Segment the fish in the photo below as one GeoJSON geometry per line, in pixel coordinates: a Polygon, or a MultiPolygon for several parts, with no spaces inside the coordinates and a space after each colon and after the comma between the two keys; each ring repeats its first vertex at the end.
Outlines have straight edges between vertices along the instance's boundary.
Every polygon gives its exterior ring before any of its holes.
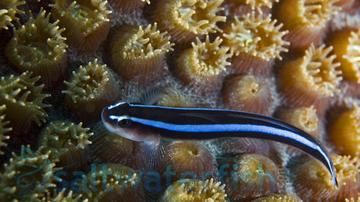
{"type": "Polygon", "coordinates": [[[185,140],[206,140],[229,137],[248,138],[252,138],[275,141],[296,147],[321,162],[327,169],[331,175],[332,182],[336,187],[338,184],[335,169],[332,160],[324,147],[314,138],[305,132],[295,127],[274,118],[258,114],[233,110],[209,108],[181,108],[142,104],[123,102],[118,103],[104,107],[101,116],[102,121],[107,130],[128,139],[139,142],[144,142],[150,145],[157,144],[160,139],[185,140]]]}

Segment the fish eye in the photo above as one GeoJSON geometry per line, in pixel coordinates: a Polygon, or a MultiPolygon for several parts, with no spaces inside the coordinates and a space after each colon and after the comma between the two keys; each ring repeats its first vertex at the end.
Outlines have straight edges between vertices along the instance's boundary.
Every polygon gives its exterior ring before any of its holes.
{"type": "Polygon", "coordinates": [[[120,127],[130,127],[131,125],[131,121],[128,119],[123,119],[119,121],[118,124],[120,127]]]}

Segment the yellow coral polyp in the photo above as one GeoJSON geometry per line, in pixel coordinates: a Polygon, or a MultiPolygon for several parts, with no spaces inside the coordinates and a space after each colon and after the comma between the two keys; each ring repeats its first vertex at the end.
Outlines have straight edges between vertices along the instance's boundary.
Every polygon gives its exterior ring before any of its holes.
{"type": "Polygon", "coordinates": [[[113,38],[111,45],[111,56],[114,67],[125,80],[146,80],[153,77],[151,75],[157,76],[161,75],[162,67],[167,53],[173,50],[173,44],[170,40],[170,36],[165,32],[160,32],[157,28],[157,24],[155,23],[144,27],[145,26],[133,27],[124,27],[119,29],[113,38]]]}
{"type": "Polygon", "coordinates": [[[30,147],[26,147],[22,146],[20,154],[13,154],[12,158],[10,158],[9,162],[5,164],[4,170],[0,175],[0,199],[8,201],[39,201],[44,198],[49,194],[49,189],[55,187],[55,183],[57,179],[55,176],[56,169],[54,168],[55,164],[49,161],[50,152],[43,154],[36,153],[31,151],[30,147]]]}
{"type": "Polygon", "coordinates": [[[293,173],[293,185],[297,194],[303,199],[314,199],[322,201],[343,201],[347,198],[357,197],[357,190],[359,186],[359,170],[360,166],[358,157],[345,156],[333,154],[331,158],[334,164],[335,169],[338,183],[338,187],[335,187],[331,180],[331,177],[327,170],[320,163],[313,159],[302,159],[301,162],[297,162],[291,170],[293,173]]]}
{"type": "Polygon", "coordinates": [[[136,144],[135,142],[110,132],[105,128],[100,121],[93,129],[95,135],[91,138],[92,144],[90,145],[90,149],[92,152],[95,159],[101,162],[122,164],[132,167],[134,162],[134,158],[133,155],[136,151],[136,144]]]}
{"type": "Polygon", "coordinates": [[[4,110],[6,109],[6,105],[1,105],[0,108],[0,155],[2,155],[3,154],[2,147],[6,147],[7,145],[5,141],[10,138],[10,137],[5,134],[9,132],[13,129],[7,125],[9,125],[9,121],[7,121],[4,114],[4,110]]]}
{"type": "Polygon", "coordinates": [[[311,107],[301,107],[289,109],[281,109],[278,115],[279,118],[284,121],[306,132],[315,136],[317,136],[320,124],[320,121],[318,116],[316,112],[317,112],[314,106],[309,106],[311,107]]]}
{"type": "Polygon", "coordinates": [[[90,120],[94,118],[98,118],[101,111],[104,106],[113,102],[118,99],[119,99],[120,95],[119,86],[114,74],[106,65],[99,63],[97,59],[90,62],[85,66],[80,66],[78,70],[73,72],[70,81],[65,81],[67,88],[66,90],[62,91],[66,96],[66,104],[80,117],[86,120],[90,120]]]}
{"type": "Polygon", "coordinates": [[[227,201],[227,196],[225,192],[225,185],[222,185],[221,182],[217,182],[212,178],[204,181],[196,180],[185,179],[187,180],[180,180],[174,183],[169,187],[166,190],[164,194],[161,199],[161,202],[187,202],[210,201],[223,202],[227,201]]]}
{"type": "Polygon", "coordinates": [[[326,47],[323,45],[317,48],[313,45],[308,48],[303,56],[297,59],[285,63],[279,73],[279,86],[290,105],[317,105],[330,97],[332,97],[339,92],[338,87],[342,79],[341,75],[341,71],[337,69],[340,64],[335,62],[336,56],[330,54],[332,47],[326,47]]]}
{"type": "Polygon", "coordinates": [[[42,80],[46,85],[50,85],[57,81],[64,72],[67,66],[67,57],[66,52],[67,46],[65,43],[65,38],[60,34],[65,30],[58,27],[58,22],[52,23],[50,21],[50,14],[46,15],[46,12],[42,10],[36,18],[31,17],[27,22],[18,29],[14,31],[14,36],[7,45],[5,53],[11,64],[21,71],[31,71],[36,75],[40,75],[42,80]]]}
{"type": "Polygon", "coordinates": [[[183,174],[190,171],[194,174],[194,178],[198,179],[202,177],[206,174],[214,174],[216,168],[214,164],[214,159],[209,150],[205,147],[197,143],[176,141],[169,144],[164,147],[164,155],[161,156],[159,166],[159,170],[164,173],[169,167],[174,170],[175,175],[174,178],[176,180],[181,179],[183,174]]]}
{"type": "Polygon", "coordinates": [[[71,155],[71,152],[76,152],[75,150],[83,149],[92,142],[88,139],[94,134],[89,131],[89,128],[84,128],[81,123],[77,124],[67,121],[53,121],[44,129],[40,136],[39,145],[39,149],[42,153],[46,153],[49,151],[51,151],[49,159],[55,162],[59,161],[65,155],[71,155]]]}
{"type": "Polygon", "coordinates": [[[287,0],[285,1],[280,1],[277,9],[275,12],[275,16],[278,20],[284,24],[284,28],[290,31],[285,40],[289,40],[291,43],[291,48],[298,50],[304,50],[308,47],[313,43],[317,45],[321,42],[324,36],[324,32],[328,22],[332,16],[336,14],[339,9],[335,4],[338,0],[287,0]]]}
{"type": "Polygon", "coordinates": [[[224,41],[224,45],[228,46],[232,52],[235,56],[241,54],[239,53],[244,53],[249,55],[263,60],[268,61],[275,59],[282,59],[280,54],[283,52],[288,52],[286,47],[290,44],[282,38],[286,35],[288,31],[281,31],[282,24],[278,24],[276,20],[273,20],[269,17],[265,17],[252,13],[247,15],[242,19],[240,20],[237,18],[225,27],[223,35],[224,41]]]}
{"type": "Polygon", "coordinates": [[[139,174],[130,168],[123,166],[119,164],[102,164],[98,165],[88,173],[82,176],[81,180],[77,182],[79,192],[83,195],[83,199],[86,199],[90,201],[113,201],[118,200],[125,197],[127,201],[143,201],[143,195],[141,186],[139,186],[140,178],[139,174]]]}
{"type": "Polygon", "coordinates": [[[179,77],[182,82],[186,84],[196,83],[201,84],[205,86],[211,83],[214,85],[220,81],[220,79],[226,70],[226,67],[230,65],[229,59],[232,55],[228,52],[229,48],[221,46],[222,39],[218,38],[211,42],[208,36],[204,42],[197,38],[196,43],[192,43],[192,48],[185,50],[179,57],[177,61],[176,72],[176,76],[179,77]]]}
{"type": "Polygon", "coordinates": [[[122,54],[124,59],[138,59],[142,58],[147,59],[152,57],[156,57],[157,55],[161,55],[168,52],[172,50],[173,43],[170,42],[170,36],[167,35],[167,32],[161,32],[157,29],[157,25],[155,22],[153,25],[149,25],[145,27],[139,26],[137,31],[130,37],[124,45],[122,54]]]}
{"type": "Polygon", "coordinates": [[[279,189],[280,181],[280,172],[278,166],[269,158],[263,155],[257,154],[245,154],[243,155],[239,155],[234,158],[234,164],[232,167],[232,174],[225,178],[226,189],[230,199],[234,201],[238,201],[254,199],[254,198],[267,195],[273,193],[277,193],[279,189]]]}
{"type": "Polygon", "coordinates": [[[16,20],[18,19],[17,15],[21,13],[24,13],[18,8],[26,3],[22,0],[2,0],[0,3],[0,30],[2,29],[6,29],[6,30],[11,26],[13,26],[12,21],[16,20]]]}
{"type": "Polygon", "coordinates": [[[29,130],[33,123],[36,123],[39,127],[46,121],[47,115],[45,108],[49,107],[49,105],[44,103],[44,99],[48,98],[50,95],[43,92],[44,84],[36,84],[40,78],[39,76],[33,77],[30,72],[25,72],[18,76],[12,75],[5,77],[1,77],[0,82],[0,104],[6,105],[5,113],[6,117],[10,122],[10,126],[12,127],[14,132],[19,132],[24,133],[29,130]]]}
{"type": "Polygon", "coordinates": [[[166,88],[163,93],[160,94],[158,99],[156,103],[157,105],[173,107],[194,107],[195,105],[195,103],[191,101],[189,97],[182,92],[181,90],[173,88],[166,88]]]}
{"type": "Polygon", "coordinates": [[[274,98],[271,87],[271,82],[267,79],[263,77],[251,75],[238,75],[229,78],[225,80],[222,91],[222,98],[225,106],[231,109],[251,112],[265,114],[270,114],[271,106],[274,100],[274,98]]]}
{"type": "Polygon", "coordinates": [[[250,201],[253,202],[302,202],[302,201],[299,197],[294,194],[274,194],[267,196],[258,198],[254,200],[250,201]]]}
{"type": "Polygon", "coordinates": [[[274,3],[280,1],[278,0],[230,0],[231,2],[244,4],[249,5],[254,11],[254,9],[263,7],[272,8],[272,7],[274,3]]]}
{"type": "Polygon", "coordinates": [[[48,199],[48,202],[81,202],[79,201],[89,202],[85,200],[81,200],[82,195],[80,194],[74,194],[74,192],[72,191],[67,191],[64,189],[58,193],[52,198],[48,199]]]}
{"type": "Polygon", "coordinates": [[[94,52],[98,47],[106,38],[110,28],[110,14],[111,12],[108,7],[108,2],[105,0],[77,0],[73,1],[63,0],[55,0],[52,11],[53,16],[58,19],[61,26],[65,28],[65,34],[71,45],[80,52],[94,52]]]}
{"type": "Polygon", "coordinates": [[[343,73],[344,80],[345,80],[359,84],[360,82],[360,30],[352,30],[347,29],[339,31],[332,34],[328,43],[334,47],[333,51],[337,57],[337,61],[341,63],[340,68],[343,73]]]}
{"type": "Polygon", "coordinates": [[[335,146],[336,150],[342,154],[354,156],[360,156],[360,109],[358,105],[353,107],[345,110],[338,115],[332,122],[329,126],[328,131],[329,138],[332,144],[335,146]]]}
{"type": "Polygon", "coordinates": [[[223,9],[219,6],[223,3],[223,0],[160,0],[157,4],[154,10],[153,15],[154,20],[158,23],[161,30],[165,30],[169,32],[173,39],[177,42],[187,42],[192,40],[197,36],[204,35],[215,32],[220,30],[216,24],[220,22],[225,22],[226,18],[227,17],[218,15],[218,13],[223,9]]]}

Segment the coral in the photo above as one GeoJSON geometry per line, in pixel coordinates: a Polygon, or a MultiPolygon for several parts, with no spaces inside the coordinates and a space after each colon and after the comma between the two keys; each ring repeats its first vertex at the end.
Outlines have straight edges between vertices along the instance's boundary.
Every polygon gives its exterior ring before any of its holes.
{"type": "Polygon", "coordinates": [[[5,54],[12,65],[14,65],[19,71],[30,71],[37,75],[41,75],[41,81],[46,84],[46,86],[53,84],[62,76],[67,67],[67,60],[65,38],[60,35],[65,30],[58,27],[58,22],[52,23],[50,21],[50,14],[46,15],[46,12],[42,9],[36,18],[31,17],[27,22],[18,29],[14,31],[14,35],[7,45],[5,54]]]}
{"type": "Polygon", "coordinates": [[[302,200],[300,198],[293,194],[272,194],[274,195],[264,196],[266,197],[261,197],[251,201],[252,202],[301,202],[302,200]]]}
{"type": "Polygon", "coordinates": [[[170,36],[165,32],[160,32],[157,28],[157,23],[145,27],[141,26],[137,27],[131,26],[127,26],[119,28],[114,35],[110,46],[111,52],[111,57],[114,68],[121,76],[124,80],[133,80],[142,82],[156,78],[161,78],[166,53],[173,51],[172,47],[174,44],[170,42],[170,36]]]}
{"type": "Polygon", "coordinates": [[[161,198],[161,202],[191,202],[206,201],[223,202],[227,201],[226,196],[225,189],[225,185],[221,185],[221,183],[216,181],[212,178],[204,181],[187,179],[178,181],[174,183],[169,187],[166,190],[164,194],[161,198]]]}
{"type": "Polygon", "coordinates": [[[225,176],[226,189],[230,199],[235,201],[239,201],[253,199],[257,197],[264,196],[279,191],[279,180],[280,174],[278,166],[270,159],[268,157],[258,154],[245,154],[243,155],[238,155],[233,158],[232,170],[230,171],[231,175],[225,176]]]}
{"type": "Polygon", "coordinates": [[[334,61],[336,57],[335,55],[330,55],[332,47],[326,47],[323,45],[317,48],[312,45],[306,51],[304,55],[296,59],[285,62],[279,71],[278,78],[279,87],[286,100],[287,104],[294,106],[307,106],[314,105],[318,112],[321,113],[324,106],[329,99],[339,92],[338,86],[341,80],[342,80],[341,73],[337,68],[340,64],[334,61]]]}
{"type": "Polygon", "coordinates": [[[247,15],[242,19],[240,20],[236,18],[226,24],[223,30],[224,45],[229,47],[234,56],[232,60],[232,66],[236,72],[252,72],[261,74],[265,73],[269,74],[271,72],[271,68],[275,59],[282,59],[281,54],[282,53],[287,51],[288,42],[283,39],[283,36],[288,32],[281,30],[283,24],[277,24],[277,20],[271,20],[270,16],[266,17],[252,13],[247,15]]]}
{"type": "Polygon", "coordinates": [[[240,3],[250,5],[252,9],[255,9],[259,7],[263,7],[263,6],[265,7],[272,8],[274,2],[278,2],[280,0],[231,0],[234,1],[237,3],[240,3]]]}
{"type": "Polygon", "coordinates": [[[93,129],[95,135],[91,139],[92,143],[90,149],[94,158],[98,161],[106,163],[115,163],[122,164],[128,166],[133,167],[133,156],[136,152],[136,147],[135,142],[124,138],[116,134],[111,133],[103,126],[101,122],[95,125],[93,129]]]}
{"type": "Polygon", "coordinates": [[[47,115],[45,108],[50,106],[44,103],[44,99],[49,97],[50,95],[44,93],[43,90],[44,84],[37,84],[37,81],[41,78],[38,76],[34,78],[30,72],[25,72],[18,76],[11,75],[9,76],[0,78],[0,105],[6,105],[4,112],[6,116],[6,119],[10,121],[10,125],[15,133],[21,133],[25,134],[31,127],[35,122],[39,127],[46,121],[47,115]]]}
{"type": "Polygon", "coordinates": [[[142,9],[143,8],[145,4],[150,4],[150,0],[109,0],[109,3],[113,9],[128,12],[138,9],[142,9]]]}
{"type": "Polygon", "coordinates": [[[355,31],[350,29],[341,30],[333,33],[332,34],[329,40],[329,44],[333,46],[333,53],[337,56],[336,61],[340,63],[340,68],[343,74],[344,80],[355,83],[360,84],[360,29],[355,31]]]}
{"type": "MultiPolygon", "coordinates": [[[[57,195],[50,199],[48,199],[48,202],[78,202],[83,201],[85,200],[81,200],[82,195],[75,194],[71,191],[62,190],[62,191],[57,194],[57,195]]],[[[86,200],[85,202],[87,202],[86,200]]]]}
{"type": "Polygon", "coordinates": [[[292,175],[293,184],[295,191],[302,199],[312,201],[343,201],[347,198],[356,197],[359,186],[359,161],[358,157],[352,158],[348,156],[332,155],[331,157],[333,161],[339,186],[335,187],[331,181],[331,177],[326,168],[317,161],[308,157],[300,157],[296,163],[290,168],[292,175]]]}
{"type": "Polygon", "coordinates": [[[159,25],[159,29],[168,31],[172,38],[175,42],[180,43],[188,42],[192,40],[197,36],[205,35],[211,33],[213,33],[220,30],[216,24],[220,22],[225,22],[226,18],[225,16],[220,16],[218,13],[222,10],[220,6],[224,0],[161,0],[157,2],[153,11],[153,18],[159,25]]]}
{"type": "Polygon", "coordinates": [[[6,110],[6,105],[1,105],[0,108],[0,155],[4,154],[2,150],[1,149],[2,147],[6,147],[7,145],[5,141],[9,139],[10,137],[5,134],[9,132],[13,129],[6,126],[9,125],[9,121],[6,121],[4,113],[5,108],[6,110]]]}
{"type": "Polygon", "coordinates": [[[359,202],[360,200],[360,194],[358,194],[358,197],[354,197],[345,199],[345,202],[359,202]]]}
{"type": "Polygon", "coordinates": [[[31,151],[30,147],[26,147],[22,146],[20,154],[13,154],[12,158],[8,161],[10,162],[4,165],[4,171],[0,175],[0,199],[8,201],[38,201],[47,195],[49,189],[55,186],[56,176],[55,178],[54,172],[57,170],[53,168],[56,165],[48,160],[50,152],[43,154],[36,153],[31,151]]]}
{"type": "Polygon", "coordinates": [[[144,194],[142,188],[139,184],[140,180],[139,174],[127,167],[123,166],[119,164],[102,164],[95,167],[91,169],[87,175],[83,175],[81,179],[77,184],[80,192],[83,196],[84,199],[88,199],[90,201],[112,201],[127,202],[137,202],[144,201],[144,194]]]}
{"type": "Polygon", "coordinates": [[[189,96],[179,89],[168,87],[170,88],[166,88],[159,96],[158,94],[158,100],[157,98],[156,104],[161,106],[178,107],[195,107],[196,104],[189,98],[189,96]]]}
{"type": "Polygon", "coordinates": [[[358,156],[360,155],[360,106],[352,106],[354,107],[344,110],[338,114],[335,119],[331,121],[328,125],[328,137],[330,141],[335,147],[338,152],[345,155],[358,156]]]}
{"type": "Polygon", "coordinates": [[[192,48],[183,51],[178,58],[175,71],[176,76],[186,85],[192,84],[202,86],[202,88],[214,88],[219,85],[222,81],[223,76],[226,70],[226,67],[230,65],[228,59],[232,56],[228,52],[229,48],[225,47],[221,47],[222,39],[217,38],[212,42],[210,41],[209,36],[206,36],[205,42],[201,42],[199,38],[197,38],[195,43],[192,43],[192,48]]]}
{"type": "Polygon", "coordinates": [[[357,1],[353,0],[337,0],[335,4],[336,5],[340,7],[342,11],[350,11],[350,12],[355,8],[356,10],[356,6],[355,2],[357,1]]]}
{"type": "Polygon", "coordinates": [[[175,180],[185,178],[191,178],[202,179],[213,176],[216,169],[215,162],[214,158],[210,152],[207,148],[197,143],[176,141],[165,145],[163,153],[165,155],[161,157],[159,161],[159,169],[160,173],[164,173],[168,170],[172,171],[174,178],[171,178],[175,180]]]}
{"type": "Polygon", "coordinates": [[[105,65],[99,63],[97,59],[93,60],[95,61],[90,62],[85,66],[81,66],[75,71],[73,71],[71,80],[65,82],[67,89],[61,92],[66,93],[65,101],[67,106],[73,110],[80,118],[87,121],[90,120],[96,120],[100,118],[100,113],[103,107],[119,99],[120,93],[118,82],[116,81],[114,73],[105,65]]]}
{"type": "Polygon", "coordinates": [[[313,105],[308,107],[283,108],[279,109],[277,116],[280,119],[316,137],[319,137],[319,134],[320,120],[316,112],[316,110],[313,105]]]}
{"type": "Polygon", "coordinates": [[[241,17],[246,15],[252,12],[255,12],[261,15],[267,16],[271,15],[271,10],[274,4],[278,2],[280,0],[225,0],[225,10],[229,13],[226,15],[230,17],[232,16],[241,17]]]}
{"type": "Polygon", "coordinates": [[[60,25],[65,28],[65,35],[70,43],[68,43],[78,51],[81,52],[94,52],[98,47],[106,38],[108,34],[110,27],[110,15],[111,11],[109,10],[107,0],[76,0],[72,1],[64,0],[55,0],[53,6],[52,13],[55,18],[59,20],[60,25]]]}
{"type": "Polygon", "coordinates": [[[339,9],[335,4],[337,0],[288,0],[284,1],[280,1],[279,4],[275,10],[274,14],[277,19],[284,24],[285,29],[289,30],[289,32],[285,37],[286,40],[290,42],[290,46],[292,50],[298,51],[302,51],[308,48],[312,44],[319,45],[322,41],[325,35],[326,28],[327,24],[330,19],[339,9]],[[289,12],[290,9],[293,12],[289,12]]]}
{"type": "Polygon", "coordinates": [[[270,115],[273,102],[274,102],[274,97],[273,92],[271,88],[271,81],[268,79],[261,76],[245,75],[237,75],[226,79],[223,86],[222,93],[222,97],[225,107],[236,110],[258,113],[270,115]]]}
{"type": "Polygon", "coordinates": [[[56,162],[58,167],[62,167],[67,169],[75,167],[78,168],[87,163],[87,158],[83,159],[78,155],[82,153],[87,146],[92,143],[88,140],[94,133],[89,132],[89,128],[83,128],[82,123],[76,124],[69,121],[52,121],[41,133],[39,139],[39,147],[38,151],[42,153],[46,153],[51,151],[49,158],[52,162],[56,162]]]}
{"type": "Polygon", "coordinates": [[[17,17],[17,15],[24,12],[19,9],[20,6],[25,4],[25,1],[21,0],[2,0],[0,3],[0,30],[3,29],[7,29],[11,26],[13,26],[12,23],[12,21],[19,19],[17,17]]]}

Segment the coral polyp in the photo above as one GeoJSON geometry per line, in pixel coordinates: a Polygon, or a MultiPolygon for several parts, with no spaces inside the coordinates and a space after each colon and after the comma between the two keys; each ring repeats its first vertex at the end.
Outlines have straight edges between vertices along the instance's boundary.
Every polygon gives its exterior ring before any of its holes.
{"type": "Polygon", "coordinates": [[[341,112],[329,123],[328,127],[328,131],[329,139],[334,146],[337,151],[342,154],[354,156],[360,156],[360,110],[359,106],[353,106],[352,108],[346,109],[341,112]]]}
{"type": "Polygon", "coordinates": [[[79,159],[73,160],[77,162],[67,162],[66,159],[70,159],[80,153],[92,142],[88,139],[94,134],[89,131],[89,128],[84,128],[81,123],[77,124],[67,121],[53,121],[44,129],[40,135],[39,142],[39,147],[38,151],[42,153],[46,153],[51,151],[49,158],[52,162],[55,162],[63,167],[71,167],[75,164],[80,166],[87,163],[85,158],[85,162],[81,162],[79,159]]]}
{"type": "Polygon", "coordinates": [[[0,166],[0,201],[65,201],[114,201],[133,202],[156,201],[180,202],[268,201],[295,202],[299,201],[360,202],[360,0],[0,0],[0,166]],[[286,135],[295,135],[292,126],[313,137],[320,146],[306,154],[299,150],[315,146],[305,141],[294,142],[286,135]],[[227,130],[240,130],[250,137],[224,137],[227,130]],[[266,140],[260,135],[266,133],[296,147],[266,140]],[[37,150],[34,154],[23,148],[23,155],[11,155],[19,151],[22,144],[37,150]],[[285,125],[281,128],[272,124],[271,117],[280,119],[285,125]],[[267,116],[265,122],[258,119],[262,116],[267,116]],[[336,176],[339,185],[334,187],[336,176]]]}
{"type": "Polygon", "coordinates": [[[73,1],[63,0],[55,0],[53,6],[52,13],[55,18],[59,20],[60,25],[65,28],[65,35],[70,43],[76,50],[82,53],[85,52],[94,52],[98,47],[106,38],[110,28],[110,15],[111,11],[109,10],[107,0],[77,0],[73,1]]]}
{"type": "Polygon", "coordinates": [[[274,195],[264,196],[266,197],[261,197],[251,201],[252,202],[301,202],[302,200],[297,196],[293,194],[272,194],[274,195]]]}
{"type": "Polygon", "coordinates": [[[228,12],[227,16],[235,16],[239,17],[244,16],[249,13],[254,12],[258,13],[262,15],[271,15],[271,10],[274,4],[278,2],[280,0],[225,0],[224,4],[226,12],[228,12]]]}
{"type": "Polygon", "coordinates": [[[45,122],[47,117],[47,113],[44,109],[50,106],[43,101],[51,95],[49,95],[44,93],[43,90],[44,84],[38,84],[40,77],[33,77],[30,72],[25,72],[18,76],[12,75],[5,77],[0,78],[0,105],[6,105],[6,109],[4,111],[5,116],[6,114],[6,119],[10,121],[10,125],[15,133],[26,133],[31,127],[34,123],[40,126],[45,122]]]}
{"type": "Polygon", "coordinates": [[[107,131],[101,123],[98,123],[93,129],[95,135],[91,139],[92,143],[90,147],[93,158],[100,162],[109,163],[117,163],[132,167],[134,162],[133,155],[136,151],[135,142],[124,138],[120,136],[107,131]]]}
{"type": "Polygon", "coordinates": [[[300,51],[306,50],[311,44],[319,45],[322,41],[325,36],[326,27],[328,22],[332,16],[336,14],[339,9],[335,4],[338,0],[287,0],[285,1],[280,1],[274,13],[276,18],[277,19],[284,24],[285,29],[289,30],[289,32],[285,38],[289,41],[291,45],[291,49],[295,50],[300,51]],[[289,12],[290,9],[293,12],[289,12]]]}
{"type": "Polygon", "coordinates": [[[220,30],[216,23],[225,22],[226,18],[227,17],[219,15],[219,12],[223,9],[219,6],[223,3],[223,0],[161,0],[156,3],[155,8],[153,12],[153,18],[159,25],[159,29],[168,31],[174,41],[181,43],[188,42],[192,40],[197,36],[205,35],[207,34],[216,32],[220,30]]]}
{"type": "Polygon", "coordinates": [[[12,21],[17,20],[18,18],[18,14],[22,13],[24,12],[20,10],[19,7],[25,4],[25,1],[21,0],[2,0],[0,3],[0,30],[2,29],[6,29],[6,31],[9,27],[13,26],[12,21]]]}
{"type": "Polygon", "coordinates": [[[232,166],[232,170],[231,175],[225,177],[226,189],[230,199],[234,201],[250,200],[258,197],[267,195],[273,193],[277,193],[279,190],[279,186],[280,172],[278,167],[272,160],[265,156],[257,154],[245,154],[234,157],[234,163],[232,166]]]}
{"type": "Polygon", "coordinates": [[[160,32],[157,28],[157,23],[151,24],[153,25],[134,27],[136,26],[125,26],[118,29],[114,35],[110,46],[111,52],[111,57],[114,68],[121,76],[124,80],[134,80],[144,82],[144,80],[149,80],[160,77],[163,73],[164,69],[165,55],[169,52],[173,50],[172,48],[174,44],[170,41],[170,36],[165,32],[160,32]]]}
{"type": "Polygon", "coordinates": [[[150,0],[109,0],[109,3],[112,8],[116,10],[119,10],[127,12],[132,11],[143,8],[145,4],[150,4],[150,0]]]}
{"type": "Polygon", "coordinates": [[[225,185],[221,185],[221,183],[216,181],[212,178],[204,181],[187,179],[178,181],[174,183],[169,187],[166,190],[164,194],[161,198],[161,202],[188,202],[209,201],[223,202],[227,201],[227,196],[225,192],[225,185]]]}
{"type": "Polygon", "coordinates": [[[287,31],[282,31],[282,24],[277,23],[277,21],[273,20],[269,17],[264,17],[260,15],[256,15],[255,13],[249,13],[241,19],[236,18],[232,21],[226,24],[223,31],[224,45],[229,47],[234,56],[232,61],[232,65],[237,72],[246,72],[265,73],[269,74],[271,72],[271,68],[275,59],[282,59],[281,53],[287,52],[287,47],[289,43],[283,39],[287,31]]]}
{"type": "Polygon", "coordinates": [[[173,107],[193,107],[196,105],[194,101],[180,89],[177,89],[172,87],[168,87],[159,94],[156,103],[157,105],[173,107]]]}
{"type": "Polygon", "coordinates": [[[295,191],[300,198],[311,201],[343,201],[347,198],[356,197],[359,186],[359,161],[358,157],[352,158],[348,156],[332,155],[332,159],[335,167],[339,187],[336,187],[332,184],[330,175],[322,165],[318,162],[316,160],[305,157],[300,157],[291,167],[292,178],[295,191]]]}
{"type": "Polygon", "coordinates": [[[347,29],[341,30],[336,32],[332,34],[329,40],[329,44],[334,47],[333,52],[337,57],[336,61],[340,62],[340,68],[343,73],[344,80],[359,84],[360,84],[360,30],[354,30],[347,29]]]}
{"type": "Polygon", "coordinates": [[[48,195],[50,189],[54,187],[56,179],[55,174],[56,169],[54,169],[55,164],[48,160],[50,152],[43,154],[35,153],[28,147],[22,146],[20,154],[13,154],[12,158],[9,161],[4,167],[4,171],[0,175],[0,199],[8,201],[39,201],[43,198],[48,195]]]}
{"type": "Polygon", "coordinates": [[[278,111],[277,116],[280,119],[316,137],[318,137],[319,134],[320,120],[316,112],[317,112],[313,105],[308,107],[303,107],[287,108],[283,108],[278,111]]]}
{"type": "Polygon", "coordinates": [[[103,164],[95,166],[85,175],[77,182],[79,192],[83,195],[82,199],[86,199],[90,201],[112,201],[129,202],[133,202],[144,201],[144,194],[142,188],[139,184],[140,180],[140,175],[130,168],[123,166],[119,164],[103,164]]]}
{"type": "Polygon", "coordinates": [[[1,105],[0,108],[0,155],[4,154],[3,153],[2,148],[7,146],[6,142],[4,142],[10,138],[10,137],[5,134],[9,132],[13,129],[7,125],[9,125],[9,120],[8,122],[5,118],[4,111],[6,109],[6,105],[1,105]]]}
{"type": "Polygon", "coordinates": [[[96,59],[84,66],[80,66],[76,71],[73,71],[70,81],[65,81],[67,89],[62,92],[67,95],[65,98],[67,106],[73,110],[81,119],[87,121],[95,119],[97,120],[101,111],[104,106],[109,104],[119,99],[120,93],[118,81],[116,81],[114,73],[104,64],[102,64],[96,59]]]}
{"type": "Polygon", "coordinates": [[[21,71],[31,71],[36,75],[40,75],[43,82],[48,86],[53,85],[63,74],[67,66],[67,60],[65,38],[60,34],[65,30],[58,27],[58,22],[52,23],[50,21],[50,14],[46,14],[42,9],[36,18],[31,17],[26,23],[16,30],[14,31],[14,35],[7,45],[5,54],[12,65],[21,71]]]}
{"type": "Polygon", "coordinates": [[[66,190],[63,190],[58,193],[52,198],[47,201],[54,202],[80,202],[81,200],[82,195],[76,194],[72,191],[67,192],[66,190]]]}
{"type": "Polygon", "coordinates": [[[215,163],[215,159],[207,148],[197,143],[187,142],[182,142],[178,141],[171,143],[167,144],[164,149],[164,156],[160,158],[159,169],[161,172],[165,172],[167,170],[171,170],[174,174],[176,180],[183,178],[193,178],[202,179],[214,175],[216,168],[215,163]]]}
{"type": "Polygon", "coordinates": [[[307,106],[314,105],[320,114],[323,110],[320,110],[328,100],[339,92],[338,85],[342,79],[341,72],[338,68],[340,64],[335,62],[336,56],[330,54],[332,47],[326,47],[323,45],[317,48],[316,49],[313,45],[308,48],[303,56],[285,63],[284,64],[279,71],[278,79],[279,87],[285,98],[288,104],[295,106],[307,106]]]}
{"type": "Polygon", "coordinates": [[[211,86],[218,86],[222,82],[222,78],[226,70],[226,67],[230,65],[229,60],[232,55],[228,52],[229,48],[225,47],[221,47],[222,39],[216,38],[212,43],[207,35],[205,42],[201,42],[199,38],[197,38],[195,43],[192,43],[192,48],[183,51],[180,55],[177,61],[175,72],[177,77],[186,85],[190,85],[190,84],[202,86],[202,88],[211,88],[211,86]]]}
{"type": "Polygon", "coordinates": [[[236,75],[225,80],[222,91],[222,97],[225,107],[232,109],[250,112],[265,114],[270,114],[271,112],[272,105],[274,101],[273,89],[271,89],[271,81],[268,79],[260,76],[248,75],[236,75]]]}
{"type": "Polygon", "coordinates": [[[230,1],[234,1],[238,3],[241,3],[249,5],[253,9],[260,7],[265,7],[272,8],[274,2],[278,2],[280,0],[232,0],[230,1]]]}

